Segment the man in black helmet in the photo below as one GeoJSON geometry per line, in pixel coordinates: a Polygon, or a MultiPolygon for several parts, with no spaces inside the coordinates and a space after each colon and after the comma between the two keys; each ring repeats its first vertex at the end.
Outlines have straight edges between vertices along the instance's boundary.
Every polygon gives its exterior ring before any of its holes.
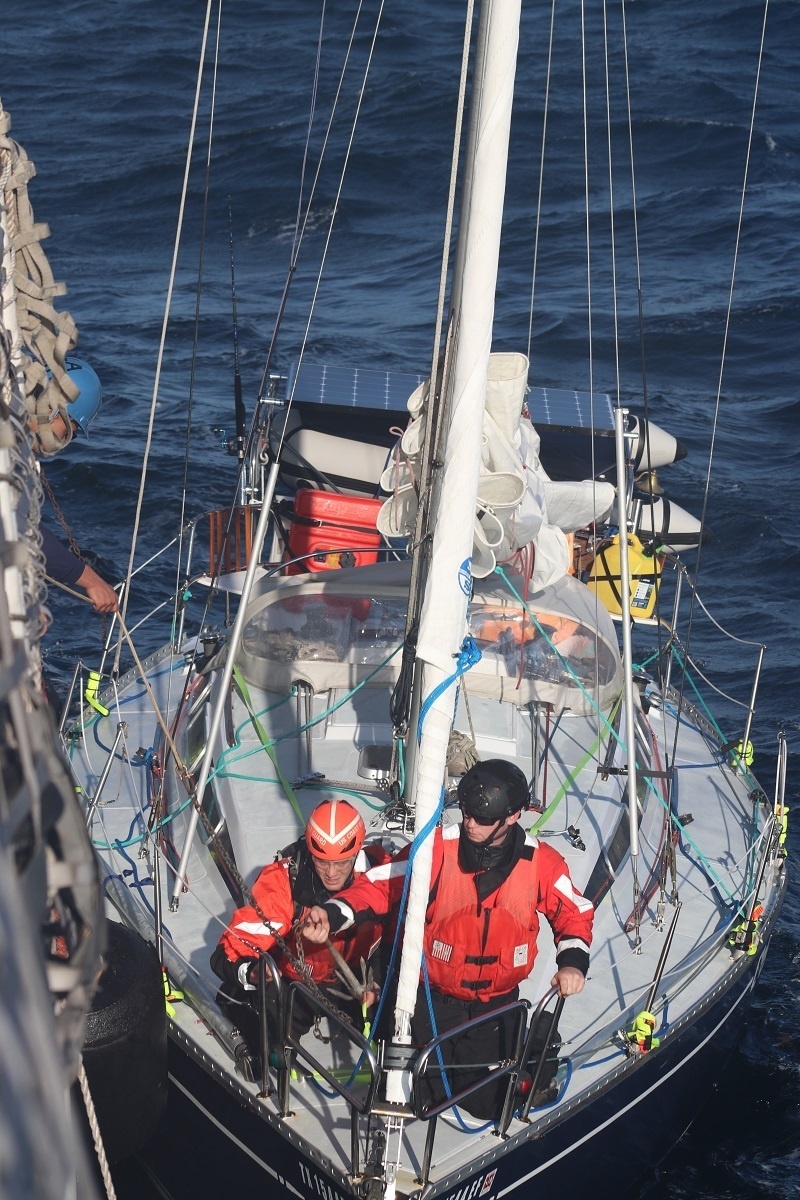
{"type": "MultiPolygon", "coordinates": [[[[457,786],[462,823],[435,830],[430,895],[423,938],[428,986],[422,978],[411,1029],[413,1042],[424,1045],[435,1036],[517,999],[521,982],[532,972],[536,954],[539,912],[549,921],[555,941],[557,970],[550,983],[565,997],[582,991],[589,962],[593,907],[572,885],[565,859],[555,850],[521,828],[517,822],[530,797],[525,774],[512,763],[497,759],[475,764],[457,786]]],[[[308,918],[314,927],[305,931],[309,940],[323,941],[330,932],[382,918],[400,901],[409,859],[408,845],[388,864],[371,870],[322,908],[312,908],[308,918]]],[[[459,1091],[479,1077],[488,1064],[510,1056],[513,1021],[499,1018],[443,1045],[445,1067],[458,1068],[447,1073],[450,1092],[459,1091]]],[[[476,1091],[463,1106],[477,1117],[496,1116],[506,1090],[504,1081],[476,1091]]]]}

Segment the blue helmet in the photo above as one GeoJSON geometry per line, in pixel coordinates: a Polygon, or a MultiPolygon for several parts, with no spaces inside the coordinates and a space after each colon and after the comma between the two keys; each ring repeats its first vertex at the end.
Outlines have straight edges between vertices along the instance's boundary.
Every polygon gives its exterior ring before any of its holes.
{"type": "Polygon", "coordinates": [[[68,356],[65,361],[69,379],[80,389],[80,393],[76,399],[67,403],[68,416],[82,434],[88,438],[89,425],[97,414],[102,402],[102,387],[96,372],[83,360],[68,356]]]}

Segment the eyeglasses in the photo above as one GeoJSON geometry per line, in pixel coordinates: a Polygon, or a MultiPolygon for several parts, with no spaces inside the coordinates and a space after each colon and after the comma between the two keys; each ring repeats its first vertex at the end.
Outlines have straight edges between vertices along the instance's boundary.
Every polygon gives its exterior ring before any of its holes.
{"type": "Polygon", "coordinates": [[[502,823],[502,819],[490,818],[477,816],[468,810],[463,802],[459,802],[459,806],[462,814],[462,818],[468,817],[477,825],[483,827],[490,827],[502,823]]]}

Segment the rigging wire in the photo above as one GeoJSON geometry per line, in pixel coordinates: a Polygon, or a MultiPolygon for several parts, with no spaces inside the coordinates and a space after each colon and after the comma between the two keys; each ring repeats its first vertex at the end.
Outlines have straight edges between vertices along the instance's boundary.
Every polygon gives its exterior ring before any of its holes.
{"type": "Polygon", "coordinates": [[[555,9],[555,0],[552,0],[551,7],[547,62],[544,99],[537,202],[535,224],[534,243],[527,348],[527,356],[530,364],[531,357],[534,303],[537,274],[539,239],[540,231],[547,129],[554,35],[555,9]]]}
{"type": "MultiPolygon", "coordinates": [[[[621,0],[622,44],[623,53],[629,159],[630,165],[632,214],[636,279],[638,325],[641,362],[642,392],[646,441],[645,462],[651,463],[650,444],[649,407],[644,330],[643,301],[638,216],[630,77],[625,0],[621,0]]],[[[658,649],[658,666],[659,678],[663,683],[663,670],[662,666],[664,650],[660,610],[661,600],[660,588],[656,586],[656,618],[657,624],[656,637],[658,649]]],[[[650,508],[650,529],[651,539],[655,548],[655,514],[652,502],[650,508]]],[[[652,475],[648,473],[649,493],[653,497],[652,475]]]]}
{"type": "MultiPolygon", "coordinates": [[[[276,323],[259,394],[262,395],[269,369],[269,363],[288,294],[289,283],[293,275],[302,238],[302,231],[298,234],[300,215],[302,211],[304,183],[312,131],[314,123],[325,15],[325,0],[323,0],[317,46],[312,94],[301,173],[301,177],[289,275],[284,288],[284,293],[276,323]]],[[[239,463],[236,485],[236,497],[244,495],[244,486],[246,463],[251,455],[255,436],[257,432],[257,422],[259,407],[257,403],[253,416],[245,444],[240,446],[239,463]]],[[[224,555],[236,517],[235,503],[230,506],[223,536],[220,540],[220,544],[216,561],[208,565],[214,579],[219,576],[224,555]]],[[[206,597],[200,622],[200,627],[204,627],[215,593],[210,589],[206,597]]],[[[177,625],[177,609],[180,592],[180,572],[181,552],[179,551],[177,563],[178,580],[175,592],[176,608],[172,627],[177,625]]],[[[358,13],[351,34],[344,66],[340,78],[340,86],[345,73],[348,59],[358,21],[358,13]]],[[[232,233],[231,228],[231,266],[234,301],[234,335],[236,338],[235,286],[233,282],[233,266],[232,233]]],[[[306,223],[311,208],[311,204],[322,158],[322,153],[306,211],[306,223]]],[[[199,278],[202,278],[202,257],[205,228],[205,209],[204,212],[203,239],[201,243],[201,252],[199,278]]],[[[188,673],[181,704],[185,698],[190,676],[188,673]]],[[[194,349],[196,354],[197,338],[197,328],[196,326],[194,349]]],[[[214,91],[216,88],[216,62],[215,60],[214,91]]],[[[330,119],[332,120],[336,106],[335,100],[330,119]]],[[[209,134],[209,157],[208,163],[210,167],[210,129],[209,134]]],[[[208,175],[206,185],[206,198],[208,194],[208,175]]],[[[240,385],[237,372],[237,384],[240,393],[240,385]]],[[[239,421],[239,414],[237,410],[237,425],[239,421]]],[[[238,355],[238,344],[235,351],[238,355]]],[[[180,712],[180,706],[176,718],[180,712]]]]}
{"type": "MultiPolygon", "coordinates": [[[[586,241],[587,315],[588,360],[589,380],[590,429],[594,429],[595,422],[594,387],[594,366],[593,351],[594,345],[593,322],[593,298],[591,278],[591,225],[590,214],[588,102],[585,11],[585,0],[581,0],[580,14],[581,26],[581,63],[584,163],[584,194],[586,241]]],[[[593,512],[597,512],[596,489],[596,472],[595,439],[593,435],[590,440],[592,490],[593,494],[593,512]]],[[[599,666],[595,667],[595,697],[599,696],[600,687],[599,666]]],[[[600,602],[599,597],[595,592],[595,606],[596,614],[600,602]]],[[[595,706],[599,713],[599,702],[595,706]]]]}
{"type": "MultiPolygon", "coordinates": [[[[126,616],[129,596],[129,582],[132,576],[152,440],[167,331],[176,276],[178,255],[185,211],[194,142],[203,78],[206,51],[213,0],[207,0],[195,93],[179,208],[179,212],[168,284],[167,295],[158,351],[156,369],[141,471],[129,560],[126,577],[121,615],[123,622],[126,616]]],[[[114,663],[114,671],[118,672],[123,640],[121,636],[118,640],[114,663]]]]}
{"type": "MultiPolygon", "coordinates": [[[[342,167],[316,279],[309,311],[298,357],[296,369],[290,393],[287,399],[285,412],[287,417],[292,407],[300,368],[305,352],[329,249],[351,153],[357,125],[366,89],[367,80],[371,66],[384,8],[385,0],[381,0],[375,23],[366,64],[361,83],[342,167]]],[[[286,434],[286,422],[284,422],[275,452],[275,461],[279,461],[286,434]]]]}
{"type": "MultiPolygon", "coordinates": [[[[396,734],[405,735],[412,705],[413,671],[420,616],[429,561],[430,542],[428,537],[433,461],[441,457],[438,448],[449,358],[445,346],[439,381],[442,336],[458,177],[474,16],[474,1],[468,0],[466,9],[447,206],[445,221],[429,390],[418,494],[418,507],[415,523],[405,631],[403,661],[390,706],[390,717],[396,734]]],[[[453,324],[448,321],[448,333],[445,340],[449,342],[453,324]]]]}
{"type": "MultiPolygon", "coordinates": [[[[603,33],[605,85],[608,176],[612,284],[613,336],[616,406],[619,412],[622,408],[619,343],[619,319],[617,297],[616,233],[614,199],[611,109],[607,5],[605,0],[603,4],[603,33]]],[[[632,928],[636,947],[642,943],[640,929],[642,913],[646,900],[639,883],[638,872],[639,854],[631,853],[633,893],[632,928]]],[[[636,774],[630,764],[635,762],[635,745],[630,750],[626,789],[630,789],[636,774]]],[[[638,829],[631,831],[631,844],[632,852],[638,844],[638,829]],[[637,840],[632,840],[635,831],[637,840]]],[[[627,542],[627,522],[619,531],[619,537],[627,542]]],[[[633,820],[636,820],[637,801],[634,796],[632,807],[633,820]]],[[[623,644],[630,653],[630,641],[623,636],[623,644]]],[[[624,622],[628,622],[629,614],[623,611],[621,615],[624,622]]],[[[626,693],[626,705],[631,698],[626,693]]],[[[626,670],[630,669],[631,664],[626,664],[626,670]]]]}
{"type": "MultiPolygon", "coordinates": [[[[182,484],[173,613],[173,628],[177,629],[180,606],[182,602],[183,590],[181,583],[184,533],[186,525],[186,516],[194,392],[197,365],[203,278],[210,186],[210,178],[219,57],[222,10],[223,0],[219,0],[213,64],[211,97],[207,141],[199,256],[198,262],[194,325],[186,418],[183,478],[182,484]]],[[[170,673],[168,686],[167,712],[170,706],[173,677],[170,673]]],[[[182,702],[190,685],[190,672],[186,673],[182,702]]],[[[210,603],[210,592],[206,604],[210,603]]]]}
{"type": "MultiPolygon", "coordinates": [[[[297,266],[300,250],[310,217],[316,189],[345,79],[364,1],[360,0],[353,23],[326,129],[299,234],[295,230],[289,268],[262,374],[258,395],[259,400],[264,396],[278,334],[284,313],[292,280],[297,266]]],[[[298,214],[302,207],[302,187],[306,168],[315,109],[323,29],[321,19],[318,42],[317,59],[305,151],[301,173],[301,186],[298,207],[298,214]]],[[[254,436],[257,418],[255,413],[250,433],[250,444],[254,436]]]]}
{"type": "MultiPolygon", "coordinates": [[[[752,102],[743,176],[726,313],[724,325],[723,342],[714,408],[701,515],[701,528],[705,528],[710,488],[711,472],[722,397],[722,387],[731,317],[743,221],[744,206],[747,190],[761,72],[764,52],[769,0],[764,0],[763,16],[752,102]]],[[[699,575],[702,547],[700,543],[697,551],[685,642],[685,651],[688,656],[694,622],[696,589],[699,575]]],[[[682,673],[678,699],[678,714],[682,709],[686,678],[682,673]]],[[[676,756],[679,724],[676,720],[673,747],[673,762],[676,756]]]]}

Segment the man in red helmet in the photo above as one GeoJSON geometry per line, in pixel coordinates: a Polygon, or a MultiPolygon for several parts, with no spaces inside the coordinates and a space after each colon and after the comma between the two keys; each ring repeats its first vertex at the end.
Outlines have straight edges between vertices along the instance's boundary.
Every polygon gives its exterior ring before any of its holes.
{"type": "MultiPolygon", "coordinates": [[[[280,857],[261,871],[251,890],[252,903],[237,909],[211,957],[211,967],[223,981],[220,1000],[254,1052],[257,1045],[257,970],[259,953],[269,952],[285,979],[312,980],[332,1004],[358,1023],[361,1016],[361,1003],[330,995],[330,988],[342,989],[328,945],[302,942],[303,971],[297,947],[297,930],[303,931],[303,922],[311,908],[325,902],[370,867],[389,858],[379,844],[364,851],[365,825],[358,811],[345,800],[331,800],[318,805],[308,819],[304,836],[283,851],[280,857]]],[[[361,976],[361,960],[368,962],[381,936],[376,923],[369,922],[332,936],[331,942],[357,976],[361,976]]],[[[310,1029],[315,1017],[299,997],[295,998],[293,1032],[298,1037],[310,1029]]],[[[276,1037],[274,1000],[267,1008],[272,1018],[270,1036],[276,1037]]],[[[367,993],[366,1003],[375,999],[367,993]]]]}
{"type": "MultiPolygon", "coordinates": [[[[430,897],[423,936],[428,986],[422,979],[410,1031],[415,1044],[424,1045],[437,1035],[519,998],[519,984],[531,973],[536,956],[539,913],[549,922],[555,939],[557,969],[551,983],[563,997],[581,992],[588,968],[594,906],[573,887],[565,860],[557,851],[518,826],[520,813],[528,804],[529,791],[526,776],[515,764],[499,759],[476,763],[461,779],[457,789],[463,822],[434,831],[430,897]]],[[[313,941],[381,919],[400,902],[410,852],[408,845],[389,863],[369,871],[336,897],[311,910],[306,936],[313,941]]],[[[487,1064],[510,1056],[514,1020],[497,1019],[443,1045],[444,1065],[456,1068],[447,1076],[451,1095],[477,1080],[487,1064]]],[[[505,1094],[505,1082],[477,1090],[463,1105],[481,1119],[496,1116],[505,1094]]],[[[441,1100],[443,1092],[434,1085],[430,1099],[441,1100]]]]}

